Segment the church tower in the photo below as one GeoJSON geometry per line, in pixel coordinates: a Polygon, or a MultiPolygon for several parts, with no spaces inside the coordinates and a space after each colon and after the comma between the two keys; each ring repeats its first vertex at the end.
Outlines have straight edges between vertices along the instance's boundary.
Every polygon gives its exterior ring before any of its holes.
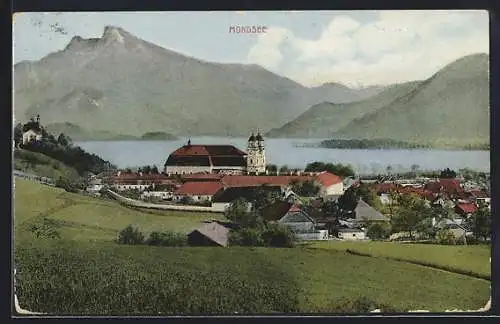
{"type": "Polygon", "coordinates": [[[264,144],[264,140],[260,132],[256,136],[252,133],[248,140],[247,154],[247,174],[256,174],[265,173],[266,169],[265,150],[264,144]]]}

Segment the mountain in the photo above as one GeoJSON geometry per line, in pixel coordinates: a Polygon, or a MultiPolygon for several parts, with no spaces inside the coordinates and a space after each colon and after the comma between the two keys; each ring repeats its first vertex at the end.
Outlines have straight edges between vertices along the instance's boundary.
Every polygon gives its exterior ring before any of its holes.
{"type": "Polygon", "coordinates": [[[314,97],[318,98],[322,98],[324,102],[346,103],[364,100],[377,94],[381,92],[385,87],[383,86],[370,86],[363,88],[357,89],[353,89],[339,83],[325,83],[320,86],[312,87],[310,92],[314,97]]]}
{"type": "Polygon", "coordinates": [[[462,58],[449,64],[425,81],[420,83],[416,88],[380,109],[373,111],[353,120],[333,135],[335,137],[358,139],[391,139],[416,143],[425,143],[436,147],[440,146],[461,147],[480,144],[489,143],[490,130],[489,103],[489,56],[485,54],[474,54],[462,58]]]}
{"type": "Polygon", "coordinates": [[[75,35],[63,50],[50,54],[38,61],[24,61],[14,65],[14,111],[17,120],[23,121],[39,113],[43,124],[70,123],[82,128],[88,136],[100,132],[138,136],[151,131],[160,131],[179,136],[214,135],[245,136],[256,128],[265,131],[279,126],[303,113],[310,106],[323,101],[345,102],[367,98],[375,89],[347,89],[339,85],[325,85],[314,88],[308,88],[287,78],[279,76],[256,65],[210,63],[180,54],[140,39],[119,27],[107,26],[100,38],[85,39],[75,35]]]}
{"type": "Polygon", "coordinates": [[[386,88],[381,92],[368,99],[350,103],[336,104],[328,102],[324,102],[313,106],[298,117],[279,128],[273,129],[266,134],[270,137],[300,137],[305,138],[309,137],[324,138],[330,137],[336,132],[347,125],[351,121],[356,118],[361,117],[365,114],[376,111],[389,104],[397,98],[415,89],[421,82],[415,81],[390,86],[386,88]]]}

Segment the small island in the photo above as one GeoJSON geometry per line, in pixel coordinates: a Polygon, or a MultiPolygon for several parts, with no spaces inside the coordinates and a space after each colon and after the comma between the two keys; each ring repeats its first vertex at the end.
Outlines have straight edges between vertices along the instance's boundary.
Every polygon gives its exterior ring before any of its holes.
{"type": "Polygon", "coordinates": [[[401,141],[390,139],[329,139],[321,141],[319,144],[312,144],[311,147],[318,147],[336,149],[442,149],[465,150],[489,150],[489,143],[466,143],[461,145],[454,143],[434,143],[412,142],[401,141]]]}
{"type": "Polygon", "coordinates": [[[179,138],[174,135],[169,133],[158,131],[154,132],[148,132],[143,134],[140,138],[142,140],[148,140],[152,141],[159,140],[179,140],[177,139],[179,138]]]}

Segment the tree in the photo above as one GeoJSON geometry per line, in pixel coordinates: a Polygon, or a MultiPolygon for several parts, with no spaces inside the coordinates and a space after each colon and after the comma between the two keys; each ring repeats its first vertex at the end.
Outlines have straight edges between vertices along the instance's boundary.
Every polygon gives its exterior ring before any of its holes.
{"type": "Polygon", "coordinates": [[[151,169],[151,173],[155,174],[159,174],[159,171],[156,165],[154,165],[151,169]]]}
{"type": "Polygon", "coordinates": [[[488,207],[484,206],[480,206],[480,208],[469,218],[468,223],[471,229],[473,234],[476,239],[480,239],[481,238],[485,240],[491,236],[491,212],[488,207]]]}
{"type": "Polygon", "coordinates": [[[390,224],[386,222],[374,221],[369,221],[367,225],[367,236],[371,239],[379,240],[382,239],[387,239],[389,236],[391,232],[391,228],[390,224]]]}
{"type": "Polygon", "coordinates": [[[252,198],[252,209],[260,214],[263,208],[264,208],[270,205],[280,198],[280,194],[274,191],[270,191],[265,189],[265,185],[260,186],[262,187],[257,188],[252,198]]]}
{"type": "Polygon", "coordinates": [[[415,177],[417,176],[418,168],[419,170],[419,165],[415,164],[411,165],[411,168],[412,176],[415,177]]]}
{"type": "Polygon", "coordinates": [[[331,173],[335,174],[341,177],[352,177],[355,175],[354,171],[350,165],[337,164],[327,163],[316,161],[306,165],[305,172],[320,172],[327,171],[331,173]]]}
{"type": "Polygon", "coordinates": [[[64,147],[68,147],[70,145],[71,141],[71,139],[63,133],[60,133],[57,139],[57,144],[58,144],[64,147]]]}
{"type": "Polygon", "coordinates": [[[278,170],[278,169],[277,165],[273,164],[269,164],[266,166],[266,170],[271,174],[276,174],[278,170]]]}
{"type": "Polygon", "coordinates": [[[342,213],[351,212],[356,208],[358,201],[359,200],[354,188],[352,187],[351,187],[345,191],[342,196],[339,197],[338,202],[339,209],[340,209],[342,213]]]}
{"type": "Polygon", "coordinates": [[[319,192],[320,191],[320,187],[318,186],[314,180],[298,181],[300,180],[292,180],[290,183],[291,186],[293,191],[297,194],[303,197],[312,197],[316,196],[319,192]]]}
{"type": "Polygon", "coordinates": [[[280,167],[279,172],[281,174],[288,174],[290,171],[289,167],[286,165],[284,165],[280,167]]]}
{"type": "Polygon", "coordinates": [[[421,222],[429,218],[431,214],[428,207],[423,199],[421,199],[416,195],[411,194],[409,195],[402,195],[398,196],[398,209],[392,217],[391,220],[393,231],[397,232],[401,231],[408,232],[411,240],[413,240],[415,232],[422,227],[421,222]]]}
{"type": "Polygon", "coordinates": [[[455,245],[456,243],[456,239],[454,234],[448,229],[442,229],[436,232],[436,240],[438,244],[451,245],[455,245]]]}
{"type": "Polygon", "coordinates": [[[456,178],[456,172],[448,168],[447,168],[443,170],[442,170],[439,177],[442,178],[456,178]]]}
{"type": "Polygon", "coordinates": [[[243,227],[256,227],[261,224],[257,211],[254,209],[251,211],[248,210],[248,201],[243,198],[238,198],[232,202],[225,212],[225,217],[229,220],[243,227]]]}
{"type": "Polygon", "coordinates": [[[119,233],[118,243],[123,244],[135,245],[142,244],[144,241],[144,235],[140,232],[138,228],[133,228],[131,224],[125,228],[119,233]]]}
{"type": "Polygon", "coordinates": [[[17,146],[20,144],[22,144],[23,130],[23,125],[22,123],[18,123],[14,128],[13,135],[15,146],[17,146]]]}
{"type": "Polygon", "coordinates": [[[386,168],[387,175],[388,173],[389,175],[392,173],[393,167],[391,165],[388,165],[386,168]]]}

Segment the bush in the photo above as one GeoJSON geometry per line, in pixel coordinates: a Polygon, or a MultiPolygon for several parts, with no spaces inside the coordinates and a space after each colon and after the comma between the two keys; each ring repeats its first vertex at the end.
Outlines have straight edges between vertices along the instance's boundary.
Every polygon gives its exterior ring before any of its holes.
{"type": "Polygon", "coordinates": [[[262,230],[255,228],[242,228],[238,230],[233,230],[230,232],[229,241],[229,245],[250,246],[264,246],[264,242],[262,238],[262,230]]]}
{"type": "Polygon", "coordinates": [[[134,228],[130,225],[125,228],[119,233],[118,243],[123,244],[136,245],[145,243],[144,242],[144,235],[140,232],[138,228],[134,228]]]}
{"type": "Polygon", "coordinates": [[[389,224],[385,222],[373,222],[368,225],[367,232],[367,236],[371,239],[378,240],[382,239],[386,239],[390,236],[391,230],[390,224],[389,224]]]}
{"type": "Polygon", "coordinates": [[[266,246],[279,247],[294,247],[296,239],[294,233],[287,227],[283,225],[279,224],[268,224],[266,228],[263,230],[262,237],[264,242],[266,246]]]}
{"type": "Polygon", "coordinates": [[[242,228],[237,230],[233,230],[230,232],[229,241],[229,245],[252,246],[284,247],[295,247],[295,234],[286,227],[280,224],[269,224],[262,228],[242,228]]]}
{"type": "Polygon", "coordinates": [[[456,245],[457,243],[457,241],[454,234],[449,230],[447,229],[443,229],[436,232],[436,240],[438,244],[449,245],[456,245]]]}
{"type": "Polygon", "coordinates": [[[55,183],[55,186],[63,189],[68,192],[76,193],[79,192],[79,186],[75,183],[68,180],[64,178],[60,177],[55,183]]]}
{"type": "Polygon", "coordinates": [[[146,244],[154,246],[187,246],[187,236],[184,234],[173,232],[152,232],[149,237],[146,241],[146,244]]]}
{"type": "Polygon", "coordinates": [[[46,238],[53,239],[60,238],[60,232],[58,231],[59,225],[56,221],[47,218],[43,218],[41,222],[32,226],[31,228],[31,232],[38,238],[46,238]]]}

